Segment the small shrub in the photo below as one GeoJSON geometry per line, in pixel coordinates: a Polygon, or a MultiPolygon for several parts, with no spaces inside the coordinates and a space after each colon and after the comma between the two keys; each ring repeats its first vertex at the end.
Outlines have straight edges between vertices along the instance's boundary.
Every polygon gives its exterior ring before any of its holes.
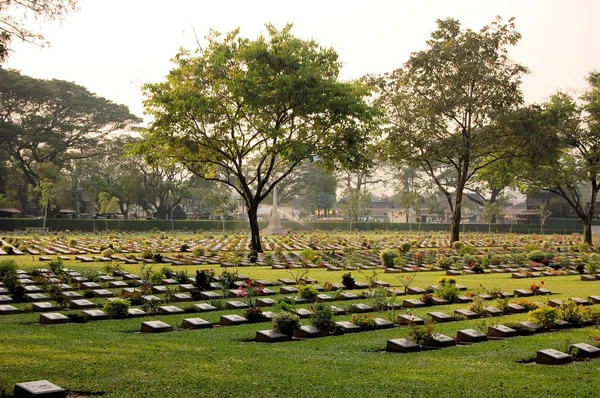
{"type": "Polygon", "coordinates": [[[524,307],[527,311],[532,311],[537,309],[541,306],[539,304],[533,301],[526,299],[517,299],[514,303],[524,307]]]}
{"type": "Polygon", "coordinates": [[[56,260],[52,260],[49,264],[49,267],[50,271],[56,275],[60,275],[61,271],[62,273],[63,264],[63,260],[59,259],[54,259],[56,260]]]}
{"type": "Polygon", "coordinates": [[[569,323],[575,327],[581,327],[587,319],[590,319],[589,312],[583,306],[579,305],[573,300],[569,299],[561,304],[562,305],[558,308],[559,314],[559,318],[569,323]]]}
{"type": "Polygon", "coordinates": [[[400,245],[400,250],[404,253],[406,253],[410,251],[412,247],[411,243],[409,242],[405,242],[400,245]]]}
{"type": "Polygon", "coordinates": [[[284,311],[276,314],[273,319],[273,330],[282,333],[291,337],[299,330],[300,326],[300,321],[299,317],[295,314],[288,312],[284,311]]]}
{"type": "Polygon", "coordinates": [[[307,302],[312,303],[317,301],[318,297],[318,293],[316,289],[312,286],[310,285],[300,286],[299,293],[300,297],[306,300],[307,302]]]}
{"type": "Polygon", "coordinates": [[[474,247],[469,245],[465,245],[458,250],[458,254],[461,256],[470,255],[474,255],[477,253],[477,249],[474,247]]]}
{"type": "Polygon", "coordinates": [[[438,285],[442,287],[449,285],[456,285],[457,282],[455,278],[451,277],[443,276],[438,279],[438,285]]]}
{"type": "Polygon", "coordinates": [[[147,259],[152,259],[153,257],[153,252],[151,250],[147,249],[143,250],[142,250],[140,254],[142,258],[147,259]]]}
{"type": "Polygon", "coordinates": [[[146,312],[152,315],[154,315],[158,313],[160,302],[156,300],[146,300],[142,306],[142,309],[146,312]]]}
{"type": "Polygon", "coordinates": [[[543,306],[529,312],[529,320],[541,326],[546,329],[551,329],[556,323],[556,321],[560,318],[560,314],[559,309],[547,306],[543,306]]]}
{"type": "Polygon", "coordinates": [[[427,346],[431,341],[433,337],[434,333],[434,327],[432,323],[426,321],[425,325],[412,325],[408,334],[408,338],[415,343],[422,347],[427,346]]]}
{"type": "Polygon", "coordinates": [[[420,301],[424,303],[426,305],[432,305],[433,303],[433,295],[429,293],[426,293],[421,296],[420,301]]]}
{"type": "Polygon", "coordinates": [[[398,256],[399,258],[399,253],[396,251],[391,249],[387,249],[380,252],[380,259],[383,266],[387,268],[390,268],[394,266],[394,261],[398,256]]]}
{"type": "Polygon", "coordinates": [[[334,313],[329,306],[322,303],[318,303],[314,308],[313,314],[311,317],[311,325],[316,328],[328,334],[332,334],[336,332],[337,326],[334,320],[334,313]]]}
{"type": "Polygon", "coordinates": [[[363,330],[372,330],[376,329],[377,325],[373,317],[372,318],[370,314],[353,314],[350,322],[358,326],[363,330]]]}
{"type": "Polygon", "coordinates": [[[353,289],[355,286],[355,279],[352,277],[351,272],[347,272],[349,273],[343,274],[342,279],[342,284],[349,289],[353,289]]]}
{"type": "Polygon", "coordinates": [[[103,307],[104,311],[108,313],[111,318],[118,319],[125,319],[128,315],[128,310],[131,304],[129,300],[125,299],[118,298],[111,301],[106,302],[103,307]]]}
{"type": "Polygon", "coordinates": [[[554,257],[552,253],[547,253],[541,250],[533,250],[528,253],[528,256],[529,260],[534,262],[541,263],[545,260],[550,260],[554,257]]]}
{"type": "Polygon", "coordinates": [[[195,285],[199,290],[204,290],[208,288],[213,280],[214,276],[214,270],[196,270],[195,285]]]}
{"type": "Polygon", "coordinates": [[[193,248],[193,255],[198,257],[200,256],[204,256],[206,253],[206,249],[204,246],[198,245],[193,248]]]}
{"type": "Polygon", "coordinates": [[[485,316],[488,314],[485,310],[485,304],[483,299],[479,297],[475,297],[471,303],[469,304],[468,309],[469,310],[478,314],[481,316],[485,316]]]}
{"type": "Polygon", "coordinates": [[[107,248],[101,252],[101,255],[104,257],[111,257],[114,253],[113,249],[109,248],[107,248]]]}
{"type": "Polygon", "coordinates": [[[454,285],[456,284],[448,284],[439,288],[435,293],[436,296],[450,302],[455,302],[460,294],[460,293],[459,289],[454,285]]]}
{"type": "Polygon", "coordinates": [[[454,241],[456,242],[453,242],[452,246],[455,250],[459,251],[466,246],[465,245],[463,242],[459,241],[454,241]]]}
{"type": "Polygon", "coordinates": [[[164,278],[164,274],[162,272],[158,271],[151,274],[149,279],[148,282],[152,285],[154,286],[162,284],[164,278]]]}
{"type": "Polygon", "coordinates": [[[265,318],[260,307],[259,307],[253,306],[255,307],[250,307],[245,310],[245,316],[247,320],[251,323],[257,323],[262,322],[266,319],[265,318]]]}

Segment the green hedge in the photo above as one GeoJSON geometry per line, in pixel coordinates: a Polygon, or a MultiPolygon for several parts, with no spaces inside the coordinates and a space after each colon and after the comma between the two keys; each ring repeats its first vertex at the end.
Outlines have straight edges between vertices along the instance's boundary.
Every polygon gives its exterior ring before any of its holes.
{"type": "MultiPolygon", "coordinates": [[[[48,219],[45,224],[50,230],[61,231],[67,230],[76,231],[88,231],[109,229],[110,230],[139,232],[155,230],[170,231],[172,226],[171,221],[165,220],[102,220],[80,219],[48,219]]],[[[283,221],[283,225],[293,231],[312,231],[317,230],[330,231],[334,230],[342,232],[351,230],[358,231],[372,231],[376,230],[401,231],[416,231],[420,228],[418,224],[371,222],[356,222],[352,223],[337,221],[317,221],[300,223],[287,221],[283,221]]],[[[187,220],[173,220],[174,229],[180,231],[221,231],[223,227],[223,221],[201,220],[197,221],[187,220]]],[[[559,234],[580,233],[583,229],[582,221],[570,219],[551,219],[546,224],[544,232],[550,234],[559,234]]],[[[19,230],[23,231],[31,227],[42,227],[42,220],[36,219],[27,219],[5,218],[0,220],[0,230],[9,231],[19,230]]],[[[491,232],[539,233],[540,225],[529,225],[491,224],[491,232]]],[[[225,221],[225,231],[240,231],[249,232],[248,221],[225,221]]],[[[461,224],[461,231],[468,232],[488,232],[488,224],[461,224]]],[[[423,223],[420,227],[422,231],[449,231],[450,224],[431,224],[423,223]]],[[[261,230],[266,227],[267,222],[259,222],[261,230]]]]}

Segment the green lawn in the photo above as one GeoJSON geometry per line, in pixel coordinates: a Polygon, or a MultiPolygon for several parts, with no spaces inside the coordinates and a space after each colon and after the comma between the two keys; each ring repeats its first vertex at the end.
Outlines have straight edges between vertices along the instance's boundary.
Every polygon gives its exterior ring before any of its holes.
{"type": "MultiPolygon", "coordinates": [[[[393,338],[407,337],[409,329],[405,327],[309,340],[272,344],[252,342],[257,330],[271,328],[268,323],[151,335],[138,333],[142,321],[156,318],[177,327],[185,317],[200,317],[216,323],[222,314],[243,313],[229,310],[211,313],[178,315],[48,326],[38,325],[39,314],[29,313],[0,317],[0,387],[10,391],[16,382],[46,379],[68,390],[106,397],[187,397],[201,396],[222,397],[423,397],[427,396],[502,397],[561,397],[598,396],[597,388],[600,360],[583,361],[564,366],[543,366],[532,363],[537,350],[548,348],[564,350],[572,343],[592,341],[592,337],[600,333],[595,327],[575,329],[411,354],[394,354],[385,352],[386,340],[393,338]]],[[[578,275],[543,278],[545,287],[553,292],[552,296],[534,298],[542,302],[548,299],[600,295],[600,282],[581,282],[578,275]]],[[[471,289],[499,287],[503,290],[528,289],[531,283],[540,283],[540,279],[511,279],[510,274],[458,275],[457,281],[471,289]]],[[[462,321],[436,325],[436,331],[455,337],[457,329],[484,328],[489,325],[527,319],[527,313],[483,320],[462,321]]],[[[291,278],[289,272],[272,270],[266,267],[245,267],[238,271],[255,279],[291,278]]],[[[340,282],[343,271],[333,272],[317,269],[307,275],[320,281],[340,282]]],[[[413,285],[425,288],[436,283],[442,272],[418,273],[413,285]]],[[[451,314],[454,309],[467,308],[465,303],[409,311],[423,317],[430,311],[441,311],[451,314]]],[[[21,269],[30,269],[44,264],[31,261],[31,256],[17,257],[21,269]]],[[[398,286],[398,274],[382,274],[376,278],[398,286]]],[[[66,266],[78,269],[103,266],[99,263],[83,264],[67,261],[66,266]]],[[[369,270],[363,275],[353,270],[356,281],[366,281],[369,270]]],[[[206,267],[183,266],[190,273],[206,267]]],[[[136,273],[140,266],[124,266],[126,270],[136,273]]],[[[345,301],[333,303],[343,308],[352,303],[345,301]]],[[[387,318],[388,313],[380,312],[376,316],[387,318]]],[[[335,320],[350,320],[349,314],[335,320]]],[[[174,303],[183,308],[189,304],[174,303]]],[[[30,304],[18,304],[23,309],[30,304]]]]}

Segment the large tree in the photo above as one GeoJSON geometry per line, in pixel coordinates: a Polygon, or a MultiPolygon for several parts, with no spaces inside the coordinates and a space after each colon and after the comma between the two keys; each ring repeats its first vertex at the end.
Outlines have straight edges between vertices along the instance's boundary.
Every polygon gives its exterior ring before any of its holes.
{"type": "Polygon", "coordinates": [[[539,152],[519,166],[519,176],[533,189],[544,189],[562,197],[584,223],[583,233],[585,242],[592,245],[592,221],[596,213],[596,205],[600,188],[600,72],[592,72],[586,77],[590,87],[582,96],[579,104],[571,96],[559,92],[538,109],[538,122],[535,126],[544,134],[537,134],[541,137],[538,143],[539,152]]]}
{"type": "Polygon", "coordinates": [[[20,169],[26,181],[34,187],[39,184],[40,176],[37,165],[44,163],[52,163],[59,168],[70,167],[75,160],[95,156],[101,153],[107,136],[116,130],[125,129],[142,120],[130,113],[126,106],[117,104],[91,93],[85,88],[74,83],[55,79],[51,80],[37,79],[22,75],[17,71],[0,68],[0,149],[6,152],[14,166],[20,169]]]}
{"type": "Polygon", "coordinates": [[[478,32],[462,28],[460,22],[453,19],[437,20],[438,27],[427,42],[427,49],[413,53],[404,67],[379,79],[380,96],[379,103],[387,109],[389,123],[387,128],[390,159],[398,163],[418,166],[428,174],[446,198],[452,214],[451,227],[451,241],[459,241],[462,201],[465,188],[476,172],[494,162],[513,154],[519,146],[507,129],[503,129],[496,125],[500,115],[522,102],[522,94],[519,88],[522,74],[526,72],[525,67],[511,61],[508,56],[508,47],[517,43],[520,38],[511,19],[506,24],[499,18],[478,32]],[[450,173],[454,182],[450,187],[443,180],[450,173]]]}
{"type": "Polygon", "coordinates": [[[139,147],[139,153],[145,154],[150,162],[157,161],[181,163],[201,177],[230,185],[244,199],[250,224],[252,250],[262,252],[257,214],[258,206],[278,182],[284,179],[303,161],[317,155],[322,163],[330,167],[357,166],[364,158],[360,152],[371,129],[365,125],[372,111],[363,99],[370,93],[363,84],[338,82],[340,64],[335,50],[321,46],[313,40],[303,40],[292,35],[290,24],[279,30],[267,24],[267,35],[252,40],[240,37],[237,30],[224,35],[213,31],[207,38],[207,44],[193,53],[182,51],[173,59],[176,65],[164,82],[144,86],[146,112],[153,117],[153,122],[143,133],[145,144],[139,147]]]}

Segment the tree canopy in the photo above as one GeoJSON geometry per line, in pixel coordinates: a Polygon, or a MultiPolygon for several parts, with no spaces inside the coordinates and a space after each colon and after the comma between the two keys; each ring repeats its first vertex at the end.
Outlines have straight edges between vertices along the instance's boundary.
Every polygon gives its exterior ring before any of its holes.
{"type": "Polygon", "coordinates": [[[138,153],[144,154],[149,162],[180,163],[204,179],[218,181],[232,187],[243,199],[247,208],[252,235],[252,249],[261,252],[257,213],[258,206],[278,182],[286,178],[302,161],[318,156],[320,162],[330,167],[356,167],[369,160],[360,152],[373,129],[371,122],[374,111],[364,100],[370,91],[360,82],[345,83],[338,81],[340,63],[334,49],[323,47],[313,40],[303,40],[292,35],[290,24],[279,30],[266,24],[266,35],[252,40],[240,37],[238,29],[223,35],[213,31],[207,37],[207,45],[192,52],[183,50],[174,58],[175,67],[163,82],[144,85],[146,112],[155,119],[143,133],[146,142],[138,147],[138,153]]]}
{"type": "Polygon", "coordinates": [[[499,123],[500,116],[514,108],[523,101],[520,86],[522,74],[527,71],[525,67],[510,60],[508,56],[508,47],[517,43],[520,37],[511,19],[506,23],[498,19],[478,32],[462,28],[460,22],[453,19],[437,20],[438,27],[427,42],[427,49],[413,53],[410,58],[402,68],[375,80],[380,90],[378,102],[387,112],[388,153],[391,160],[397,163],[418,166],[431,178],[446,198],[452,214],[451,229],[451,241],[458,241],[461,218],[461,205],[465,187],[477,171],[500,159],[513,155],[521,146],[509,129],[504,129],[499,123]],[[448,186],[443,180],[451,176],[452,185],[448,186]]]}

